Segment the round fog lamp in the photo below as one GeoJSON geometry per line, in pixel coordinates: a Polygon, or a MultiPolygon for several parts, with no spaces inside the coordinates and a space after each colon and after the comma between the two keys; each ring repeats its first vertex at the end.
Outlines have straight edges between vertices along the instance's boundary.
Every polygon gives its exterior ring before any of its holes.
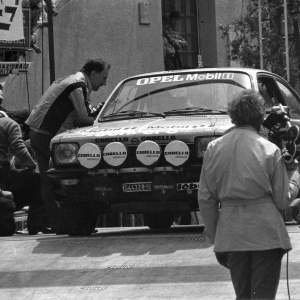
{"type": "Polygon", "coordinates": [[[164,153],[166,161],[170,163],[172,165],[176,167],[180,167],[181,166],[187,162],[189,158],[190,152],[189,148],[186,143],[183,142],[178,140],[175,140],[171,142],[165,147],[164,153]]]}
{"type": "Polygon", "coordinates": [[[127,149],[125,145],[119,142],[112,142],[105,147],[103,151],[103,158],[104,160],[109,166],[114,167],[121,167],[126,161],[128,154],[128,153],[127,149]]]}
{"type": "Polygon", "coordinates": [[[152,166],[156,163],[157,163],[161,156],[162,151],[161,150],[160,146],[155,142],[148,140],[143,142],[137,147],[136,152],[136,156],[137,158],[143,165],[148,166],[152,166]]]}
{"type": "Polygon", "coordinates": [[[98,146],[92,143],[87,143],[83,145],[82,145],[78,152],[78,159],[81,165],[89,169],[96,167],[99,163],[101,159],[101,152],[98,146]]]}

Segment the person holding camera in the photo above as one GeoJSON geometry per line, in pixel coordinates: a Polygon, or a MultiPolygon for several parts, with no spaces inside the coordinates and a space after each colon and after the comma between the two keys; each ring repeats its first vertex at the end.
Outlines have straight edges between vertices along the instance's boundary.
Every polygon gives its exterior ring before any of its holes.
{"type": "Polygon", "coordinates": [[[236,295],[236,299],[275,299],[280,277],[282,257],[292,248],[282,214],[297,195],[299,190],[299,181],[300,177],[297,164],[291,164],[288,168],[282,157],[281,150],[273,143],[269,141],[258,133],[265,116],[264,101],[260,94],[251,90],[244,90],[229,104],[228,109],[229,116],[236,127],[223,136],[210,142],[205,153],[198,192],[198,199],[200,211],[203,219],[208,240],[214,245],[214,249],[218,262],[229,269],[236,295]]]}

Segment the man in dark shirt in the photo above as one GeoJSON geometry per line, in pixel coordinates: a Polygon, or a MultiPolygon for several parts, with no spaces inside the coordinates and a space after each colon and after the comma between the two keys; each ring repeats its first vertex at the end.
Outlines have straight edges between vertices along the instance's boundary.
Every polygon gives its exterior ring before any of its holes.
{"type": "Polygon", "coordinates": [[[79,117],[96,116],[100,107],[94,108],[90,102],[90,93],[98,90],[101,86],[106,85],[106,81],[109,74],[110,65],[98,58],[99,59],[90,59],[79,72],[54,81],[52,85],[48,88],[35,107],[26,122],[31,127],[30,135],[31,147],[34,149],[41,177],[42,190],[42,194],[48,217],[52,230],[57,233],[63,232],[63,226],[60,220],[59,210],[54,197],[51,181],[47,175],[47,171],[49,167],[50,153],[50,140],[57,134],[74,127],[74,120],[79,117]]]}

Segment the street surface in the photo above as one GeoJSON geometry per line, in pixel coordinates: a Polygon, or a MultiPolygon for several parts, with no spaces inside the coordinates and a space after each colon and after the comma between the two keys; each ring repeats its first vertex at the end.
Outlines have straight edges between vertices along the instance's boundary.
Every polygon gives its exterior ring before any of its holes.
{"type": "MultiPolygon", "coordinates": [[[[205,241],[203,233],[203,226],[173,226],[170,230],[159,232],[151,230],[145,227],[109,228],[98,228],[98,233],[88,237],[76,237],[49,235],[30,236],[26,234],[0,238],[0,254],[1,258],[0,273],[0,300],[9,300],[80,299],[180,299],[222,299],[226,300],[235,298],[228,270],[218,264],[215,259],[211,245],[205,241]]],[[[288,257],[288,272],[290,296],[292,300],[300,300],[300,229],[298,224],[288,224],[287,228],[291,237],[293,248],[288,257]]],[[[276,299],[288,299],[288,291],[286,278],[287,256],[284,256],[281,278],[276,299]]]]}

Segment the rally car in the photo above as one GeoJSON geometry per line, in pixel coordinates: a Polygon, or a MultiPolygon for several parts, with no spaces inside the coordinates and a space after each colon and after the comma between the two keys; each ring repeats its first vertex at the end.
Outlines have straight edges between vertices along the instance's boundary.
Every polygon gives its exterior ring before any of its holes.
{"type": "Polygon", "coordinates": [[[56,198],[66,230],[69,235],[87,235],[92,233],[95,228],[98,215],[112,212],[119,213],[142,214],[146,225],[153,229],[167,229],[173,224],[174,216],[198,210],[197,197],[198,185],[204,153],[209,142],[221,136],[233,126],[227,112],[227,106],[234,96],[244,89],[252,89],[261,93],[265,100],[266,110],[270,111],[272,107],[281,104],[288,109],[289,116],[294,124],[300,124],[300,99],[294,89],[282,78],[275,74],[262,70],[239,68],[221,68],[207,69],[203,68],[175,71],[151,73],[134,76],[121,81],[112,92],[95,121],[89,126],[90,119],[81,120],[79,127],[56,136],[51,140],[52,166],[48,173],[52,179],[56,198]]]}

